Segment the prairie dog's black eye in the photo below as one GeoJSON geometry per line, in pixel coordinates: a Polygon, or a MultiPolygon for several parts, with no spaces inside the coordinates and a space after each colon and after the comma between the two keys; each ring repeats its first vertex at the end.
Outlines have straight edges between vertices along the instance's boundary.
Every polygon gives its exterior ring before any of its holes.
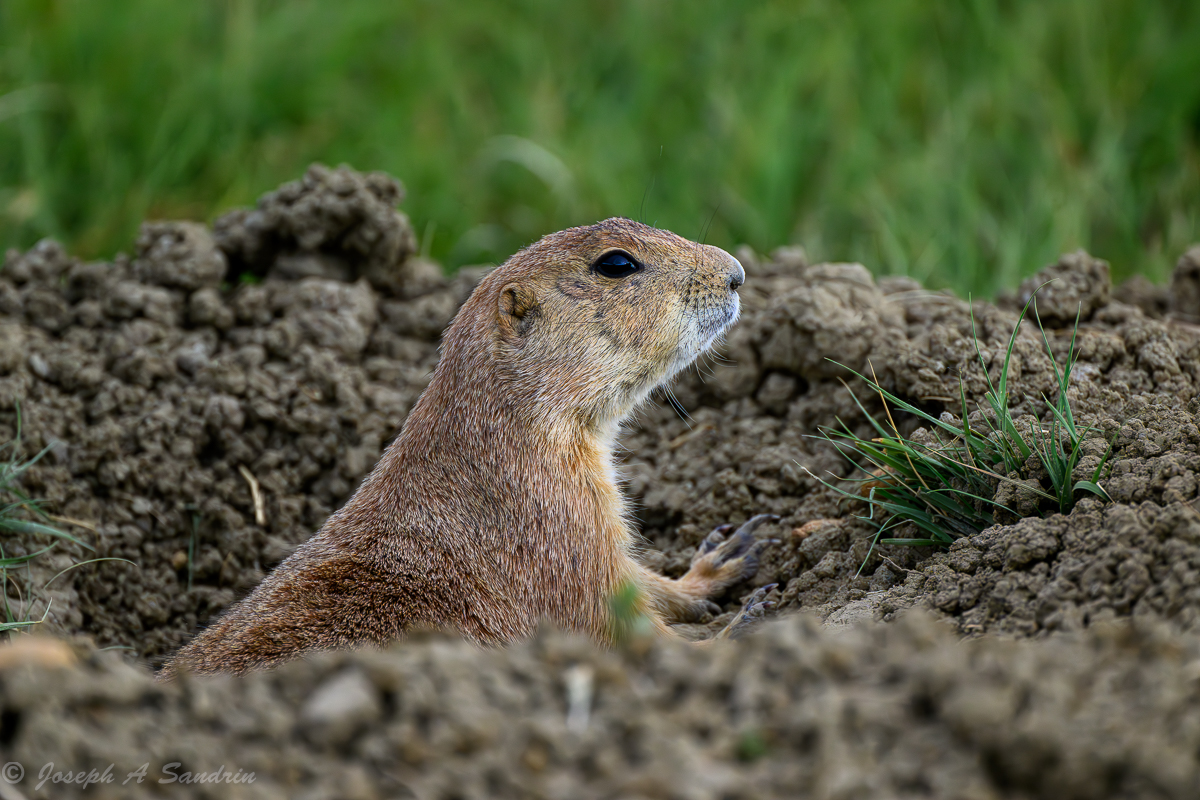
{"type": "Polygon", "coordinates": [[[601,256],[593,265],[593,269],[602,276],[607,278],[616,279],[627,277],[642,269],[642,265],[625,252],[619,251],[611,251],[601,256]]]}

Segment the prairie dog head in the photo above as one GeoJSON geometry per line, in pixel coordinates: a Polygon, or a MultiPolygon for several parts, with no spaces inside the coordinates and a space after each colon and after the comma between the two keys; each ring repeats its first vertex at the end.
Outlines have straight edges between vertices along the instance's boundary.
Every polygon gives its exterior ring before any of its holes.
{"type": "Polygon", "coordinates": [[[542,417],[572,418],[601,430],[610,429],[659,385],[693,362],[733,324],[739,313],[737,289],[746,279],[740,262],[721,249],[688,241],[670,232],[615,217],[590,226],[569,229],[547,236],[513,256],[484,280],[471,299],[477,323],[491,329],[491,354],[500,375],[521,402],[542,417]]]}

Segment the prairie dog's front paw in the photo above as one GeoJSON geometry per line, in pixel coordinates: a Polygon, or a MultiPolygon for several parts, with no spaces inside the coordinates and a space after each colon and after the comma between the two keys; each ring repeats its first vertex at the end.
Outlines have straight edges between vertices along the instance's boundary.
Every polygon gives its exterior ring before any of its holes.
{"type": "Polygon", "coordinates": [[[759,540],[753,534],[762,524],[779,520],[778,516],[767,514],[754,516],[731,534],[732,525],[723,525],[713,530],[698,546],[691,567],[684,580],[703,581],[710,584],[706,593],[712,594],[736,582],[753,576],[758,571],[759,557],[762,550],[775,541],[768,539],[759,540]]]}
{"type": "Polygon", "coordinates": [[[766,616],[775,606],[775,602],[767,599],[771,591],[777,588],[777,584],[769,584],[756,590],[746,602],[741,610],[729,624],[714,638],[721,639],[737,638],[751,631],[757,627],[765,620],[766,616]]]}

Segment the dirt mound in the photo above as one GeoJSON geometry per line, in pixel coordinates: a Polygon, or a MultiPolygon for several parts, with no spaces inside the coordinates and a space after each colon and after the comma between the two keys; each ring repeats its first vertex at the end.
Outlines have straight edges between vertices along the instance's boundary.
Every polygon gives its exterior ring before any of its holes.
{"type": "Polygon", "coordinates": [[[92,264],[77,262],[51,241],[23,254],[9,252],[0,276],[0,440],[16,434],[18,408],[26,454],[51,446],[50,455],[28,475],[23,486],[94,545],[95,557],[127,559],[100,563],[67,573],[29,607],[21,599],[84,554],[64,551],[37,561],[28,587],[9,586],[15,615],[36,614],[52,599],[51,618],[60,629],[86,632],[105,645],[126,645],[147,656],[160,656],[256,582],[341,504],[374,463],[426,383],[436,356],[436,339],[479,276],[476,270],[448,282],[436,266],[412,257],[408,222],[390,208],[401,192],[393,180],[314,167],[306,178],[265,197],[258,210],[235,212],[217,222],[219,237],[192,223],[147,223],[140,234],[135,258],[92,264]],[[265,278],[226,283],[229,262],[257,270],[268,254],[291,270],[265,269],[265,278]],[[328,266],[340,258],[342,280],[325,276],[294,277],[303,259],[328,266]]]}
{"type": "Polygon", "coordinates": [[[238,273],[296,279],[304,277],[327,277],[349,282],[365,276],[378,291],[400,295],[411,282],[402,265],[416,249],[416,239],[406,216],[395,209],[405,195],[398,181],[383,173],[361,174],[345,168],[334,170],[315,164],[300,181],[291,182],[262,197],[255,208],[236,210],[219,218],[213,227],[216,243],[238,273]]]}
{"type": "Polygon", "coordinates": [[[1058,798],[1193,798],[1200,792],[1200,701],[1193,690],[1200,639],[1155,625],[1095,627],[1083,634],[1040,642],[986,639],[960,643],[949,628],[918,614],[893,624],[834,633],[811,619],[788,618],[740,642],[704,649],[673,641],[622,652],[599,652],[586,642],[554,634],[505,650],[481,651],[457,640],[417,639],[385,652],[327,654],[246,679],[204,680],[163,687],[113,654],[81,649],[79,665],[47,668],[45,655],[0,650],[0,712],[5,722],[4,759],[23,765],[27,776],[19,788],[36,797],[127,796],[305,798],[677,797],[696,798],[812,797],[817,799],[885,797],[1058,798]],[[54,771],[107,770],[113,784],[53,784],[54,771]],[[251,773],[254,783],[188,784],[185,779],[251,773]],[[120,784],[145,763],[143,783],[120,784]]]}
{"type": "MultiPolygon", "coordinates": [[[[768,511],[784,517],[755,584],[780,583],[780,607],[886,615],[917,602],[954,616],[963,630],[1039,631],[1137,611],[1194,625],[1200,600],[1186,590],[1196,556],[1191,511],[1162,508],[1197,496],[1196,405],[1200,336],[1173,311],[1161,320],[1114,299],[1107,265],[1081,252],[1064,256],[998,306],[927,292],[907,278],[874,279],[860,264],[808,265],[801,252],[786,248],[766,262],[745,251],[744,315],[720,356],[683,378],[674,389],[690,420],[665,403],[647,407],[626,435],[625,480],[653,545],[646,560],[673,575],[685,571],[695,544],[713,526],[768,511]],[[956,410],[960,379],[973,400],[986,389],[980,355],[995,379],[1020,305],[1044,282],[1037,305],[1058,358],[1064,356],[1077,312],[1081,319],[1071,399],[1099,443],[1116,440],[1106,486],[1119,505],[992,529],[941,554],[884,547],[867,557],[874,526],[812,476],[847,476],[849,464],[814,432],[839,420],[868,433],[844,381],[871,407],[875,402],[846,370],[872,371],[886,388],[933,411],[956,410]]],[[[15,613],[38,613],[51,598],[54,625],[157,660],[253,584],[344,501],[396,432],[435,364],[437,338],[483,271],[465,270],[452,280],[413,254],[411,228],[394,207],[403,190],[387,176],[315,167],[304,177],[217,221],[214,234],[193,223],[147,223],[134,258],[81,264],[51,242],[8,256],[0,276],[0,438],[13,436],[20,407],[26,453],[51,445],[50,455],[26,477],[25,488],[92,542],[103,561],[67,572],[42,594],[38,583],[85,555],[68,549],[38,561],[24,587],[8,587],[15,613]]],[[[1024,323],[1009,368],[1018,412],[1042,416],[1056,378],[1039,329],[1024,323]]],[[[1195,250],[1181,260],[1175,283],[1185,285],[1195,271],[1195,250]]],[[[725,620],[752,586],[741,586],[724,598],[725,620]]]]}

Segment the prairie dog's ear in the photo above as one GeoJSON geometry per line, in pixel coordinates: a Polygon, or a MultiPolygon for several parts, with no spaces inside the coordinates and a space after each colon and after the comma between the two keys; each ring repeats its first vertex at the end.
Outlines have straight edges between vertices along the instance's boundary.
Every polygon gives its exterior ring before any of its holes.
{"type": "Polygon", "coordinates": [[[532,291],[515,283],[509,283],[501,289],[498,304],[498,313],[499,323],[506,336],[518,338],[525,336],[537,314],[537,300],[532,291]]]}

